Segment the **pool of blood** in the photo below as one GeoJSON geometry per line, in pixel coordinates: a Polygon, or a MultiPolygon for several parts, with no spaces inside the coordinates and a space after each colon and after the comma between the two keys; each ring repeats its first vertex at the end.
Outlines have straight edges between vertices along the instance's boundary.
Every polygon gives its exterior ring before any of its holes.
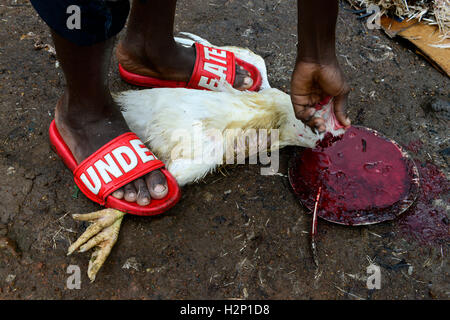
{"type": "Polygon", "coordinates": [[[401,232],[407,236],[423,244],[440,244],[448,242],[450,238],[449,219],[445,207],[447,203],[443,202],[443,206],[438,206],[433,203],[434,200],[445,196],[450,190],[450,182],[444,175],[434,164],[428,163],[421,164],[417,162],[417,167],[419,171],[421,191],[415,205],[402,215],[399,220],[399,227],[401,232]]]}
{"type": "Polygon", "coordinates": [[[294,159],[290,166],[289,172],[290,180],[295,192],[299,197],[303,204],[309,208],[313,208],[318,188],[322,187],[321,198],[318,215],[327,220],[350,225],[362,223],[370,223],[379,222],[394,218],[395,214],[390,210],[397,202],[406,198],[410,192],[411,180],[407,163],[400,149],[393,143],[369,130],[359,127],[350,127],[342,137],[327,136],[313,149],[303,149],[294,159]]]}

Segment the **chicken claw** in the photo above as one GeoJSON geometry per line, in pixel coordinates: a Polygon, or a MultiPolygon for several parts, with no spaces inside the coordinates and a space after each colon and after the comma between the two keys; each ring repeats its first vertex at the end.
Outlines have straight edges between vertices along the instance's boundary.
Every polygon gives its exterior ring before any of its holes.
{"type": "Polygon", "coordinates": [[[81,253],[95,247],[94,251],[89,262],[88,271],[88,276],[92,283],[93,282],[99,270],[105,262],[117,240],[122,220],[126,213],[113,209],[106,209],[91,213],[85,214],[73,214],[72,216],[75,220],[82,221],[88,221],[92,222],[91,224],[81,236],[69,247],[67,255],[71,254],[78,249],[81,253]]]}

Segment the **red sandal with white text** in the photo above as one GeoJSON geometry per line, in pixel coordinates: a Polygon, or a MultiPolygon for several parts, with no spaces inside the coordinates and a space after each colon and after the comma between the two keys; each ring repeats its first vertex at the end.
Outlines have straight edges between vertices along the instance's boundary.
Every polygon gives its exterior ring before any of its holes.
{"type": "Polygon", "coordinates": [[[235,67],[236,63],[250,73],[250,75],[253,81],[253,85],[247,91],[258,91],[262,83],[262,78],[258,69],[253,65],[236,57],[234,53],[227,50],[206,46],[199,43],[195,43],[196,56],[196,60],[192,74],[188,82],[179,81],[165,80],[133,73],[126,70],[119,63],[119,71],[122,78],[127,82],[139,86],[155,88],[186,88],[217,91],[217,87],[221,81],[225,81],[233,85],[236,73],[235,67]]]}
{"type": "Polygon", "coordinates": [[[156,158],[134,133],[130,132],[123,134],[106,144],[78,165],[72,153],[60,135],[54,121],[52,121],[49,131],[50,141],[56,153],[60,156],[67,167],[73,172],[76,185],[91,200],[103,206],[116,209],[130,214],[146,216],[159,214],[174,206],[180,198],[180,189],[174,177],[164,167],[164,163],[156,158]],[[152,199],[149,205],[141,206],[134,202],[129,202],[109,196],[113,192],[123,186],[148,173],[160,169],[167,179],[168,193],[164,199],[152,199]]]}

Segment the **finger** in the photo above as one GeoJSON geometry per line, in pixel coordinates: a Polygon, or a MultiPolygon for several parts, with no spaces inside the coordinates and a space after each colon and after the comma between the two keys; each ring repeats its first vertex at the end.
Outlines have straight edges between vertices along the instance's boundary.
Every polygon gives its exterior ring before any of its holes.
{"type": "Polygon", "coordinates": [[[301,105],[295,105],[294,103],[294,111],[296,118],[300,120],[305,123],[305,124],[311,120],[314,115],[315,111],[316,111],[315,108],[309,106],[301,105]]]}
{"type": "Polygon", "coordinates": [[[311,128],[316,129],[319,133],[323,133],[326,131],[326,127],[324,119],[320,117],[315,117],[317,118],[313,118],[308,124],[311,128]]]}
{"type": "Polygon", "coordinates": [[[345,90],[345,93],[342,94],[335,97],[334,110],[337,119],[340,123],[346,127],[348,127],[352,124],[349,118],[346,113],[346,108],[348,96],[348,90],[345,90]]]}
{"type": "Polygon", "coordinates": [[[322,91],[321,92],[315,93],[311,93],[310,97],[311,105],[315,106],[322,101],[322,99],[323,95],[324,95],[322,91]]]}
{"type": "Polygon", "coordinates": [[[318,103],[320,102],[322,93],[320,92],[311,92],[305,95],[295,94],[291,94],[291,100],[293,105],[308,106],[312,107],[318,103]]]}
{"type": "Polygon", "coordinates": [[[133,182],[137,191],[137,199],[136,201],[138,205],[143,206],[150,204],[151,200],[150,194],[146,184],[144,180],[142,179],[138,179],[133,182]]]}
{"type": "Polygon", "coordinates": [[[293,105],[296,106],[309,106],[313,105],[310,103],[309,95],[299,95],[291,94],[291,100],[293,105]]]}

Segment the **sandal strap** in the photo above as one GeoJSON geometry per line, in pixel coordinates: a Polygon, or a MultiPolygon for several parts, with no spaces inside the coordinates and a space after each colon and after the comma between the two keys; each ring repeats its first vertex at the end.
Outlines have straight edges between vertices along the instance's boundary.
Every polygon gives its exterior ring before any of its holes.
{"type": "Polygon", "coordinates": [[[229,51],[213,47],[203,45],[199,43],[195,43],[196,55],[196,60],[192,74],[187,86],[190,88],[216,91],[220,83],[225,81],[233,85],[235,77],[236,69],[235,71],[236,59],[234,53],[229,51]]]}
{"type": "Polygon", "coordinates": [[[143,143],[136,134],[130,132],[122,135],[110,141],[81,163],[77,167],[74,172],[74,178],[75,182],[82,192],[90,199],[102,205],[104,205],[108,196],[117,189],[154,170],[164,167],[164,163],[156,158],[156,157],[143,143]]]}

